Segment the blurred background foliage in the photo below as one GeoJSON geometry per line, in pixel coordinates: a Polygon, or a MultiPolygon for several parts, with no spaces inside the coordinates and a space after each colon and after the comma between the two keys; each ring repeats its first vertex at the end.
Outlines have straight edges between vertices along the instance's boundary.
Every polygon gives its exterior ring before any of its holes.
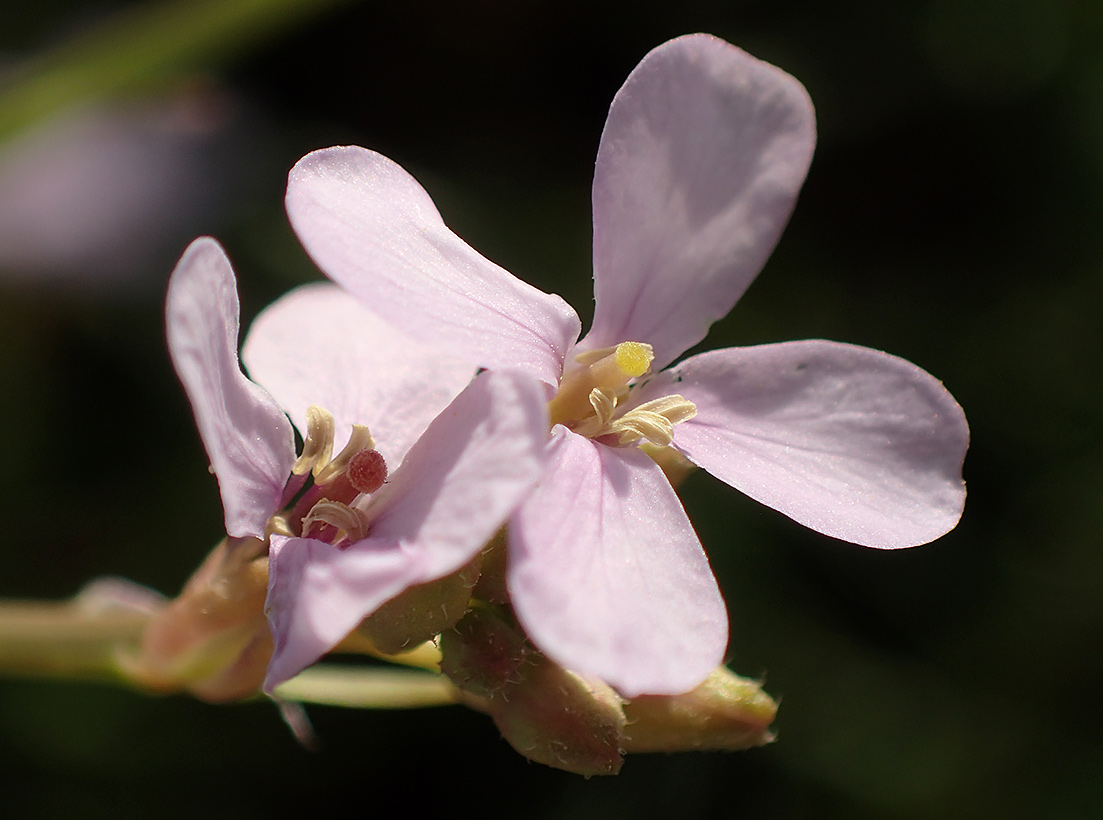
{"type": "Polygon", "coordinates": [[[823,337],[892,351],[938,375],[966,409],[974,436],[965,471],[971,494],[960,528],[933,545],[903,552],[868,551],[819,536],[697,474],[682,493],[722,581],[733,621],[732,666],[781,698],[777,744],[745,753],[632,756],[618,778],[588,781],[528,763],[507,748],[488,719],[460,708],[391,714],[312,708],[322,751],[299,749],[268,702],[222,707],[75,683],[0,681],[0,811],[9,818],[251,818],[379,812],[392,796],[419,816],[857,818],[1103,818],[1103,548],[1103,229],[1103,6],[1094,0],[775,0],[603,3],[485,0],[408,4],[327,0],[11,0],[0,16],[0,423],[5,432],[0,597],[63,598],[95,575],[118,574],[173,593],[220,535],[219,497],[163,344],[162,301],[167,276],[187,241],[203,232],[223,240],[239,272],[245,321],[287,288],[318,277],[286,226],[281,204],[286,171],[307,150],[350,141],[380,150],[411,170],[432,194],[449,224],[490,259],[589,310],[589,186],[598,138],[611,95],[647,50],[680,33],[708,30],[795,74],[817,104],[821,143],[791,225],[759,281],[707,340],[707,347],[823,337]]]}

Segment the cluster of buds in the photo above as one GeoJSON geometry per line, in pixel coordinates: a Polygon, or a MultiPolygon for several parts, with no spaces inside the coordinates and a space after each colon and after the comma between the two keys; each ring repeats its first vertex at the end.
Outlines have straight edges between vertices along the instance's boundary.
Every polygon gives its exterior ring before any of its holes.
{"type": "Polygon", "coordinates": [[[490,714],[504,737],[518,752],[537,762],[585,775],[606,775],[619,773],[625,752],[704,750],[738,750],[766,744],[774,738],[769,729],[776,713],[776,704],[755,681],[741,678],[722,666],[690,692],[672,696],[641,696],[627,701],[601,680],[581,676],[557,665],[529,644],[506,607],[484,605],[473,607],[453,629],[441,634],[442,670],[462,693],[463,703],[490,714]]]}

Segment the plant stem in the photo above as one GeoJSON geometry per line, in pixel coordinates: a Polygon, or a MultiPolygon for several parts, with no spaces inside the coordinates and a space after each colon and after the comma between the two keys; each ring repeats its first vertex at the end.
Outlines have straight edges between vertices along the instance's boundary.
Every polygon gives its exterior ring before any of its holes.
{"type": "Polygon", "coordinates": [[[121,654],[136,651],[146,625],[151,617],[149,613],[118,608],[92,609],[77,601],[52,602],[14,601],[0,602],[0,675],[5,676],[124,680],[119,663],[121,654]]]}
{"type": "Polygon", "coordinates": [[[443,676],[409,670],[368,667],[345,667],[322,664],[308,669],[276,688],[275,695],[279,698],[300,702],[355,708],[393,709],[412,708],[453,704],[459,702],[459,697],[454,687],[443,676]]]}

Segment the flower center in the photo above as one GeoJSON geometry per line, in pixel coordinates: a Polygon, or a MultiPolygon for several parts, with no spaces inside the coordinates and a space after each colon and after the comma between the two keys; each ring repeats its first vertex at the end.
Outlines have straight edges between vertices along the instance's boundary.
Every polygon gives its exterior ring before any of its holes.
{"type": "Polygon", "coordinates": [[[551,424],[563,424],[576,433],[612,446],[626,446],[647,442],[657,447],[666,447],[672,443],[674,425],[696,416],[696,406],[680,395],[669,395],[626,410],[639,378],[647,374],[654,357],[651,345],[638,342],[624,342],[614,347],[585,352],[576,357],[577,366],[565,373],[558,392],[548,405],[551,424]]]}
{"type": "Polygon", "coordinates": [[[292,468],[292,477],[302,477],[292,494],[299,497],[289,508],[273,517],[269,524],[269,531],[323,540],[340,547],[365,538],[370,526],[369,504],[371,495],[379,491],[386,482],[387,468],[384,458],[375,448],[374,441],[367,426],[354,425],[348,442],[337,456],[331,457],[334,445],[335,423],[332,415],[321,407],[311,406],[307,411],[307,426],[302,453],[292,468]],[[305,491],[300,491],[309,473],[314,481],[305,491]]]}

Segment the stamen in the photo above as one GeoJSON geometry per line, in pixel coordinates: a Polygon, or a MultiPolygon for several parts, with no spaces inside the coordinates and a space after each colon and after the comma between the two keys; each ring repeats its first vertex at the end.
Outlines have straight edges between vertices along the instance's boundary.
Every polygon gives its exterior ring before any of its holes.
{"type": "Polygon", "coordinates": [[[307,427],[302,453],[292,468],[292,475],[304,475],[318,464],[324,465],[329,462],[332,451],[335,423],[333,416],[327,411],[315,405],[311,405],[306,411],[307,427]]]}
{"type": "Polygon", "coordinates": [[[627,444],[642,438],[659,447],[668,446],[673,440],[673,425],[696,416],[696,406],[679,395],[672,395],[648,402],[628,412],[621,418],[611,424],[609,432],[618,435],[621,444],[627,444]]]}
{"type": "Polygon", "coordinates": [[[631,412],[610,427],[610,434],[618,436],[620,444],[627,444],[642,438],[660,447],[668,446],[673,440],[673,425],[660,414],[637,410],[631,412]]]}
{"type": "Polygon", "coordinates": [[[651,346],[640,342],[624,342],[607,351],[594,351],[579,357],[583,364],[566,373],[561,381],[559,391],[549,404],[549,416],[552,424],[577,422],[591,413],[590,394],[595,389],[605,390],[614,395],[632,380],[646,374],[654,357],[651,346]],[[593,361],[598,352],[605,354],[593,361]]]}
{"type": "Polygon", "coordinates": [[[349,463],[354,456],[363,450],[374,450],[375,443],[367,426],[363,425],[353,425],[349,440],[340,453],[329,463],[315,465],[315,484],[327,484],[346,471],[349,463]]]}
{"type": "Polygon", "coordinates": [[[697,412],[696,406],[680,395],[670,395],[643,404],[633,409],[620,418],[608,424],[606,429],[595,435],[616,436],[618,445],[626,445],[642,439],[658,447],[665,447],[672,443],[674,425],[694,417],[697,412]]]}
{"type": "Polygon", "coordinates": [[[317,503],[303,519],[302,524],[302,530],[304,537],[308,534],[314,524],[327,524],[338,530],[338,535],[335,541],[339,541],[345,536],[354,541],[359,541],[366,537],[370,524],[368,517],[363,511],[335,501],[323,500],[317,503]]]}
{"type": "Polygon", "coordinates": [[[596,387],[590,394],[590,402],[595,412],[598,422],[602,425],[607,424],[612,418],[617,402],[617,397],[611,394],[607,391],[596,387]]]}
{"type": "Polygon", "coordinates": [[[594,414],[572,426],[572,431],[584,437],[594,437],[605,431],[615,412],[620,397],[600,388],[596,388],[590,392],[589,398],[594,414]]]}
{"type": "Polygon", "coordinates": [[[657,413],[663,416],[673,424],[677,424],[695,417],[697,413],[697,409],[694,403],[677,394],[673,394],[641,404],[635,411],[647,411],[657,413]]]}

